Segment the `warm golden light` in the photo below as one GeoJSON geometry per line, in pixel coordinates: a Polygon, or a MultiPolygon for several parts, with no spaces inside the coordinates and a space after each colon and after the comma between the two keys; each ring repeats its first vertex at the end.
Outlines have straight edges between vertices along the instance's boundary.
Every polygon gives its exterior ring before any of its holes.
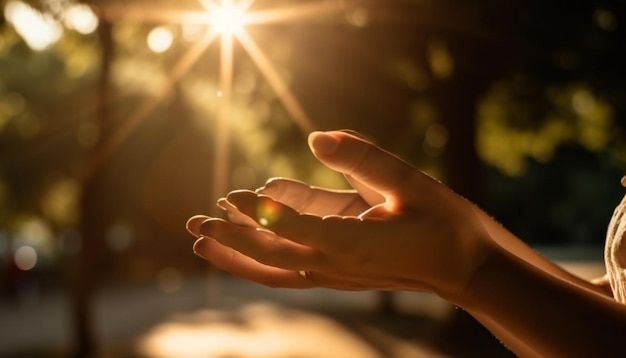
{"type": "Polygon", "coordinates": [[[213,30],[222,35],[231,35],[239,33],[242,31],[246,23],[246,13],[244,8],[235,4],[231,1],[224,0],[221,5],[203,2],[206,7],[209,14],[209,23],[213,30]]]}
{"type": "Polygon", "coordinates": [[[66,27],[85,35],[89,34],[94,32],[98,26],[99,21],[97,16],[88,5],[82,4],[75,4],[68,7],[63,16],[63,21],[66,27]]]}
{"type": "MultiPolygon", "coordinates": [[[[204,8],[202,12],[170,11],[142,7],[138,9],[131,6],[108,5],[106,11],[110,16],[162,24],[183,23],[183,33],[181,37],[194,43],[193,47],[186,53],[172,71],[165,86],[159,90],[157,94],[134,112],[124,126],[103,144],[99,157],[83,175],[88,177],[112,154],[145,119],[148,114],[156,108],[160,101],[171,89],[172,85],[182,77],[197,61],[214,40],[221,39],[219,78],[217,96],[219,98],[214,132],[215,136],[215,197],[221,196],[226,187],[229,158],[230,128],[232,123],[233,101],[234,47],[237,43],[242,46],[263,76],[268,82],[287,111],[303,133],[312,132],[314,126],[293,92],[273,64],[246,29],[247,24],[258,26],[268,24],[289,23],[341,13],[342,7],[324,0],[268,9],[249,11],[255,0],[198,0],[204,8]],[[208,25],[209,31],[204,31],[208,25]]],[[[174,35],[168,26],[158,26],[149,35],[147,40],[149,49],[157,54],[170,50],[174,40],[174,35]]]]}
{"type": "Polygon", "coordinates": [[[147,38],[147,43],[150,50],[156,53],[162,53],[166,51],[170,48],[173,43],[173,36],[172,31],[168,28],[163,26],[159,26],[151,30],[147,38]]]}
{"type": "Polygon", "coordinates": [[[230,312],[219,310],[203,310],[188,314],[181,314],[155,327],[139,340],[137,349],[141,355],[157,358],[182,357],[247,357],[251,358],[272,357],[317,357],[374,358],[380,356],[375,350],[353,333],[331,319],[314,313],[281,307],[260,302],[250,303],[230,312]]]}
{"type": "Polygon", "coordinates": [[[212,23],[216,30],[221,33],[235,33],[241,31],[244,25],[245,16],[244,12],[237,8],[233,6],[228,6],[219,9],[213,14],[212,19],[212,23]]]}
{"type": "Polygon", "coordinates": [[[42,13],[29,5],[21,1],[10,1],[4,7],[4,16],[31,49],[39,51],[45,50],[57,42],[61,37],[63,33],[63,29],[60,23],[50,15],[42,13]]]}

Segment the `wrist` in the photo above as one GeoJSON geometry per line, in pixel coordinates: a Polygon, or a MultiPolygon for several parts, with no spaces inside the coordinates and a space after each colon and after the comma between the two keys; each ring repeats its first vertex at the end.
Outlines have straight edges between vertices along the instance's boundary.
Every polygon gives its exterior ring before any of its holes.
{"type": "MultiPolygon", "coordinates": [[[[447,261],[451,265],[446,269],[450,273],[447,280],[439,280],[442,284],[436,286],[435,293],[446,300],[459,306],[468,299],[468,290],[472,283],[481,277],[494,258],[502,255],[503,251],[501,246],[497,244],[483,224],[481,220],[473,221],[474,225],[467,225],[463,231],[456,248],[447,261]]],[[[475,210],[473,214],[478,215],[475,210]]]]}
{"type": "Polygon", "coordinates": [[[494,283],[494,277],[505,275],[501,271],[501,262],[511,260],[506,256],[511,255],[500,246],[494,243],[493,245],[486,245],[481,258],[474,267],[473,271],[467,275],[467,279],[453,291],[445,292],[439,295],[448,302],[468,310],[479,309],[484,302],[484,296],[489,294],[489,286],[494,283]]]}

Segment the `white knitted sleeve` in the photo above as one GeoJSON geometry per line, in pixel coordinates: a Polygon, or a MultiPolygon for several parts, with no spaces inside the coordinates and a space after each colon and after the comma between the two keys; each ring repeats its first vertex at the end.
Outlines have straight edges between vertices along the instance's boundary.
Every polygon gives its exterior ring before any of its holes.
{"type": "MultiPolygon", "coordinates": [[[[626,195],[615,210],[608,227],[605,246],[605,263],[608,277],[615,299],[621,303],[626,304],[626,212],[626,195]]],[[[622,185],[626,187],[626,176],[622,180],[622,185]]]]}

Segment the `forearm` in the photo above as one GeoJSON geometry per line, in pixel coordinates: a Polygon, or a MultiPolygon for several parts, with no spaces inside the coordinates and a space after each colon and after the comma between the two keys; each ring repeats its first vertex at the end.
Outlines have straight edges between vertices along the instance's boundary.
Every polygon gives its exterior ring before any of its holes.
{"type": "Polygon", "coordinates": [[[500,339],[520,356],[565,357],[616,356],[623,352],[623,336],[626,331],[626,307],[605,296],[563,280],[534,266],[505,250],[496,250],[477,272],[462,294],[457,297],[447,298],[452,302],[464,308],[484,324],[500,339]]]}
{"type": "Polygon", "coordinates": [[[514,352],[519,357],[536,357],[540,356],[537,352],[530,347],[527,342],[525,342],[507,330],[507,329],[485,315],[476,315],[475,313],[474,318],[491,331],[505,347],[514,352]]]}
{"type": "Polygon", "coordinates": [[[523,260],[537,267],[546,272],[571,283],[604,295],[611,295],[611,291],[572,274],[556,264],[547,259],[520,240],[481,210],[476,208],[477,214],[483,225],[495,242],[504,249],[523,260]]]}

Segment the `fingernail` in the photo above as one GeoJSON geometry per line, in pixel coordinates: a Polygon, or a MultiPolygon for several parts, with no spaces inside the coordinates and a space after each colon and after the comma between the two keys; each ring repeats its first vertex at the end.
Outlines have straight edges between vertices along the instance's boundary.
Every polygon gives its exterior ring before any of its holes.
{"type": "Polygon", "coordinates": [[[217,207],[225,211],[227,211],[228,210],[227,203],[225,198],[219,198],[216,203],[217,207]]]}
{"type": "Polygon", "coordinates": [[[314,152],[325,155],[330,155],[334,153],[337,149],[339,145],[339,140],[333,136],[322,132],[317,131],[309,134],[308,141],[309,145],[313,150],[314,152]]]}
{"type": "Polygon", "coordinates": [[[354,130],[348,129],[344,129],[342,130],[338,130],[340,131],[357,137],[365,140],[369,141],[371,140],[364,135],[354,130]]]}
{"type": "Polygon", "coordinates": [[[237,210],[235,206],[226,199],[224,198],[222,198],[217,201],[217,206],[221,209],[228,214],[231,214],[237,210]]]}
{"type": "Polygon", "coordinates": [[[187,220],[186,227],[186,228],[189,233],[196,237],[200,237],[199,227],[201,223],[210,217],[203,215],[196,215],[187,220]]]}
{"type": "Polygon", "coordinates": [[[196,240],[193,246],[193,250],[194,254],[206,260],[207,258],[200,252],[207,249],[208,239],[204,238],[198,238],[200,239],[196,240]]]}

